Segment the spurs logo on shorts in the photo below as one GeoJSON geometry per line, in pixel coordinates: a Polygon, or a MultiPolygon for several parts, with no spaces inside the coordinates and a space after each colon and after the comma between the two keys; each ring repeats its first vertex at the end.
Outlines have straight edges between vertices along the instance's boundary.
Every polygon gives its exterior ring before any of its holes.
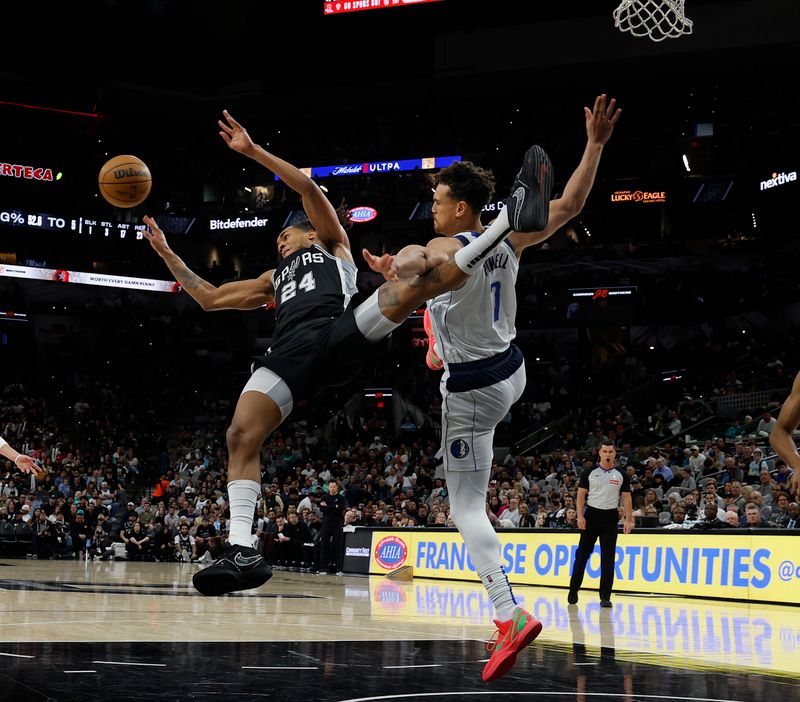
{"type": "Polygon", "coordinates": [[[461,439],[457,439],[451,443],[450,448],[451,455],[457,458],[465,458],[469,454],[470,450],[470,446],[465,440],[461,439]]]}

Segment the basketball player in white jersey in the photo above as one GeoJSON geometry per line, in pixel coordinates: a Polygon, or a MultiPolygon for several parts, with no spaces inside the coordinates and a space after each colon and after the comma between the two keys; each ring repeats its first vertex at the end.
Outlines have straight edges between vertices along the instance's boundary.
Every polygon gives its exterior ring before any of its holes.
{"type": "MultiPolygon", "coordinates": [[[[355,376],[365,362],[396,327],[428,299],[462,284],[502,242],[512,229],[507,223],[489,228],[485,234],[442,263],[408,281],[385,282],[371,297],[361,302],[355,285],[356,271],[348,237],[339,216],[318,185],[296,167],[264,150],[252,141],[246,130],[225,110],[225,121],[219,121],[220,135],[230,148],[247,156],[272,171],[301,196],[307,220],[286,228],[277,238],[279,265],[256,278],[214,286],[194,274],[170,247],[153,219],[145,216],[145,236],[186,292],[206,310],[234,309],[251,310],[275,301],[277,322],[270,349],[255,361],[255,371],[242,391],[226,436],[229,454],[228,489],[231,518],[228,545],[215,563],[193,575],[193,586],[204,595],[216,595],[258,587],[271,578],[271,570],[251,544],[251,526],[261,488],[259,451],[264,441],[287,417],[295,401],[312,398],[328,386],[343,384],[355,376]]],[[[535,146],[528,153],[509,199],[513,222],[547,224],[552,174],[548,156],[535,146]]]]}
{"type": "Polygon", "coordinates": [[[20,453],[15,450],[0,436],[0,455],[13,461],[16,467],[24,473],[30,473],[37,474],[41,471],[34,459],[27,455],[20,453]]]}
{"type": "MultiPolygon", "coordinates": [[[[550,201],[548,226],[541,231],[530,233],[515,231],[491,253],[463,286],[432,298],[428,304],[438,355],[445,365],[440,387],[442,398],[442,451],[452,517],[467,546],[474,565],[491,598],[496,611],[497,641],[486,646],[493,653],[482,672],[485,682],[497,679],[513,668],[518,652],[536,638],[543,625],[518,606],[500,560],[500,542],[486,514],[486,496],[492,460],[494,430],[524,390],[526,380],[523,353],[511,342],[515,338],[516,296],[514,287],[523,250],[545,240],[582,210],[594,181],[602,150],[621,114],[613,99],[607,104],[605,94],[597,97],[592,111],[584,107],[588,141],[581,162],[568,181],[561,198],[550,201]]],[[[483,235],[480,214],[495,190],[492,175],[471,163],[457,162],[434,175],[433,219],[435,231],[442,236],[429,242],[428,247],[407,246],[395,256],[374,257],[366,251],[362,253],[371,267],[390,280],[407,279],[440,264],[483,235]]],[[[504,208],[493,225],[508,226],[509,212],[504,208]]]]}

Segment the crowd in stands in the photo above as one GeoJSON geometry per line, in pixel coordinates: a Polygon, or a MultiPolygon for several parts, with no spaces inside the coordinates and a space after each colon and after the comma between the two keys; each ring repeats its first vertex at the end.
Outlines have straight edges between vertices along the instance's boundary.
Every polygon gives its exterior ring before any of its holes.
{"type": "MultiPolygon", "coordinates": [[[[81,558],[209,562],[228,532],[227,455],[219,428],[186,429],[176,437],[175,447],[147,457],[152,464],[146,467],[134,433],[106,422],[102,439],[89,453],[76,445],[42,400],[28,398],[22,386],[7,386],[0,410],[0,431],[15,446],[39,460],[45,472],[37,479],[17,472],[9,460],[0,466],[0,546],[12,532],[34,558],[81,558]]],[[[596,464],[600,442],[610,439],[617,446],[619,465],[629,476],[637,525],[664,528],[800,528],[800,481],[784,462],[769,455],[767,437],[775,422],[770,409],[763,410],[752,436],[743,434],[737,417],[722,436],[684,447],[676,435],[656,447],[631,444],[626,433],[637,419],[623,404],[609,403],[593,415],[591,429],[564,436],[561,450],[526,456],[507,455],[493,462],[485,509],[495,527],[577,529],[576,494],[579,472],[596,464]]],[[[377,415],[338,427],[333,451],[301,421],[290,420],[269,438],[262,450],[263,494],[253,521],[253,540],[276,568],[338,572],[342,571],[342,530],[352,527],[433,528],[451,526],[447,486],[438,463],[436,442],[410,430],[395,433],[385,418],[377,415]]],[[[84,420],[92,415],[91,403],[83,401],[72,407],[84,420]]],[[[215,420],[224,423],[224,411],[215,420]]]]}

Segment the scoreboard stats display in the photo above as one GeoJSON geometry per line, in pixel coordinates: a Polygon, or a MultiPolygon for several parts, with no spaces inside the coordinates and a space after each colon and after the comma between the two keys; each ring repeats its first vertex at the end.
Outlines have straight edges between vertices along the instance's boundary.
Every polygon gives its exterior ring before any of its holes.
{"type": "Polygon", "coordinates": [[[597,324],[616,323],[627,324],[635,310],[637,298],[637,286],[618,286],[611,287],[571,288],[566,291],[567,297],[566,314],[567,320],[577,325],[586,324],[597,324]]]}
{"type": "Polygon", "coordinates": [[[405,6],[426,4],[436,2],[441,2],[444,0],[324,0],[323,5],[323,10],[325,15],[340,14],[368,10],[382,9],[405,6]]]}

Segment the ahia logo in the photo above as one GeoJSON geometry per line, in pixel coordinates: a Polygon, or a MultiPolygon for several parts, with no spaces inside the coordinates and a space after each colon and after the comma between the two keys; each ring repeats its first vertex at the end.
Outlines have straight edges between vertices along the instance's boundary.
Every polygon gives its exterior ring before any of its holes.
{"type": "Polygon", "coordinates": [[[383,609],[396,610],[400,610],[404,609],[407,603],[407,594],[403,588],[390,580],[384,579],[380,579],[373,593],[372,601],[383,609]]]}
{"type": "Polygon", "coordinates": [[[408,548],[405,542],[401,538],[394,536],[390,536],[384,538],[379,541],[375,549],[375,559],[379,566],[387,570],[394,570],[400,567],[406,560],[408,553],[408,548]]]}
{"type": "Polygon", "coordinates": [[[772,188],[792,182],[797,181],[798,175],[796,171],[787,173],[781,172],[782,173],[773,172],[771,178],[760,182],[760,190],[764,190],[772,188]]]}
{"type": "Polygon", "coordinates": [[[461,439],[457,439],[451,443],[450,448],[451,455],[456,458],[465,458],[469,454],[470,450],[469,444],[465,440],[461,439]]]}
{"type": "Polygon", "coordinates": [[[348,211],[347,216],[349,220],[355,223],[362,223],[372,221],[377,217],[378,213],[376,209],[368,206],[359,206],[348,211]]]}

